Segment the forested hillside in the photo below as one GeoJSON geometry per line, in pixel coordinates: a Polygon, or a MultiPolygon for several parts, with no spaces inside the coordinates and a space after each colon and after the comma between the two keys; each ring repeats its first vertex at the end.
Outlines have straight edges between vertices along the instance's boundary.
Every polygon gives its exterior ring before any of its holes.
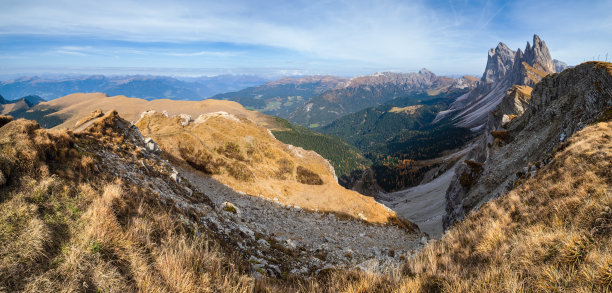
{"type": "MultiPolygon", "coordinates": [[[[395,190],[405,187],[417,185],[422,180],[425,173],[432,168],[437,166],[438,162],[434,161],[422,162],[442,156],[444,152],[460,147],[470,139],[472,134],[469,129],[459,128],[444,120],[437,123],[431,124],[438,112],[445,109],[459,96],[465,93],[464,89],[431,96],[425,92],[419,92],[403,98],[394,100],[385,105],[369,108],[343,117],[324,127],[317,129],[323,132],[338,136],[360,149],[366,158],[370,159],[373,163],[372,167],[377,183],[387,191],[395,190]]],[[[353,182],[355,178],[351,179],[346,177],[340,182],[353,182]]],[[[351,175],[357,178],[361,174],[357,172],[351,175]]],[[[345,183],[346,187],[351,187],[349,183],[345,183]]]]}
{"type": "Polygon", "coordinates": [[[214,96],[213,99],[236,101],[249,109],[256,110],[266,114],[286,118],[300,106],[313,97],[322,93],[327,90],[331,89],[339,83],[346,80],[344,78],[332,76],[307,76],[298,78],[285,78],[257,86],[246,88],[239,91],[220,94],[214,96]]]}
{"type": "Polygon", "coordinates": [[[284,143],[301,147],[308,150],[313,150],[328,160],[333,166],[338,177],[349,174],[353,171],[358,170],[362,170],[371,165],[371,161],[365,158],[359,150],[345,142],[341,139],[335,136],[318,133],[303,127],[294,125],[281,118],[277,118],[278,124],[284,126],[287,130],[280,131],[276,130],[272,132],[276,138],[284,143]]]}

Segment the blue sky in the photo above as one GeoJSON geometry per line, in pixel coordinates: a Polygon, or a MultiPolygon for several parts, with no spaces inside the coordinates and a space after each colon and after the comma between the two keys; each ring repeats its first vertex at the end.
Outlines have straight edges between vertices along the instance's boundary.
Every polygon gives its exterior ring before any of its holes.
{"type": "Polygon", "coordinates": [[[547,44],[553,57],[572,64],[595,58],[605,59],[605,54],[612,51],[612,1],[397,1],[393,0],[307,1],[139,1],[1,0],[0,21],[0,74],[61,72],[69,73],[207,75],[234,73],[283,75],[302,74],[333,74],[346,76],[384,71],[412,72],[425,67],[439,74],[481,74],[485,66],[487,50],[502,41],[514,49],[521,48],[537,33],[547,44]]]}

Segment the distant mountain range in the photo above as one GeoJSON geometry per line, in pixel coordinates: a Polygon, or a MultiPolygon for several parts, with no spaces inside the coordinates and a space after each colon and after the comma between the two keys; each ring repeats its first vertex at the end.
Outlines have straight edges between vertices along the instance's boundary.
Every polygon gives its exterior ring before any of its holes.
{"type": "Polygon", "coordinates": [[[232,92],[216,95],[212,97],[214,99],[235,101],[250,109],[253,109],[271,115],[287,118],[299,107],[312,98],[336,87],[339,83],[347,81],[346,78],[331,76],[308,76],[296,78],[284,78],[261,85],[244,89],[236,92],[232,92]]]}
{"type": "Polygon", "coordinates": [[[186,78],[180,79],[164,76],[116,76],[89,75],[84,76],[55,79],[36,77],[26,77],[0,82],[0,94],[10,99],[14,99],[28,95],[36,95],[45,99],[50,100],[74,93],[88,93],[101,92],[110,95],[123,95],[150,100],[154,99],[201,100],[223,92],[234,91],[264,83],[270,80],[261,77],[245,75],[223,75],[211,77],[186,78]]]}
{"type": "Polygon", "coordinates": [[[293,123],[314,127],[331,123],[335,119],[368,107],[381,105],[391,100],[404,97],[418,91],[428,91],[432,93],[446,92],[455,89],[463,89],[475,86],[477,79],[469,76],[456,79],[438,76],[425,68],[416,73],[395,73],[387,72],[353,78],[339,84],[333,89],[313,98],[290,114],[288,118],[293,123]]]}
{"type": "Polygon", "coordinates": [[[38,96],[32,95],[26,96],[19,99],[11,100],[7,100],[0,94],[0,114],[5,115],[10,113],[12,115],[17,118],[20,118],[22,113],[26,112],[26,111],[40,103],[46,101],[38,96]]]}

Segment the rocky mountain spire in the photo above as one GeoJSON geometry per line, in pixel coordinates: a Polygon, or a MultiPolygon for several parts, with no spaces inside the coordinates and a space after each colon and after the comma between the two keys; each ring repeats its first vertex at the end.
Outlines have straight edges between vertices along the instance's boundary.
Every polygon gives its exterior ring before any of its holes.
{"type": "Polygon", "coordinates": [[[532,87],[548,74],[556,72],[553,60],[547,47],[545,42],[540,39],[538,35],[533,35],[533,46],[527,43],[523,57],[515,60],[513,71],[510,82],[517,85],[527,85],[532,87]]]}
{"type": "Polygon", "coordinates": [[[534,34],[533,39],[533,45],[534,46],[530,47],[528,42],[525,51],[524,61],[536,69],[549,73],[554,73],[555,69],[552,58],[548,49],[545,42],[541,40],[537,34],[534,34]]]}
{"type": "Polygon", "coordinates": [[[484,73],[481,79],[482,82],[486,83],[490,83],[499,81],[504,79],[509,71],[513,69],[512,68],[514,63],[515,52],[506,45],[504,43],[500,42],[496,48],[488,50],[488,58],[486,68],[484,73]]]}

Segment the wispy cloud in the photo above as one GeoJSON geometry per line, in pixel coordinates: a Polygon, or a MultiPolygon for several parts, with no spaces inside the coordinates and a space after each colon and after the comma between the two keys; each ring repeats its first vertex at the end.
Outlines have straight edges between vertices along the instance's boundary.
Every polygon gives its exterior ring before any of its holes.
{"type": "Polygon", "coordinates": [[[187,52],[183,53],[173,52],[161,53],[171,56],[185,57],[204,56],[213,56],[224,57],[235,56],[239,54],[240,53],[234,52],[212,51],[198,51],[196,52],[187,52]]]}

